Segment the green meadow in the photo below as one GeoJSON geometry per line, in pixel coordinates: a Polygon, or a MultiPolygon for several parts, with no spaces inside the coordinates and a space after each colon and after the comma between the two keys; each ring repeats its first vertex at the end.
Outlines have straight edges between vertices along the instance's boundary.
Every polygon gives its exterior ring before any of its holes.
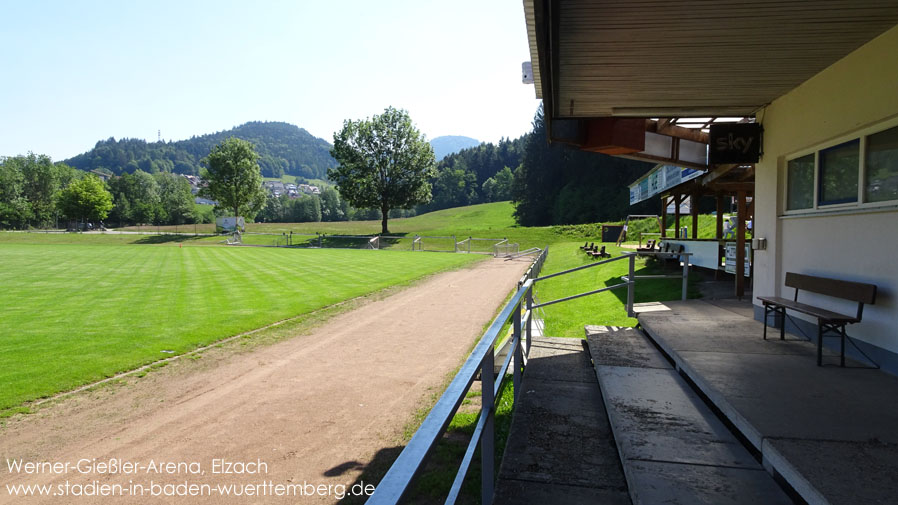
{"type": "MultiPolygon", "coordinates": [[[[389,219],[389,228],[392,235],[408,237],[408,244],[403,243],[401,247],[409,246],[413,235],[442,236],[455,235],[458,241],[470,236],[481,238],[507,239],[511,242],[519,244],[521,249],[532,247],[542,247],[565,236],[565,227],[521,227],[516,224],[512,215],[514,209],[511,202],[496,202],[441,210],[407,218],[389,219]]],[[[245,242],[272,245],[277,241],[269,235],[253,237],[252,233],[280,234],[293,232],[297,234],[358,235],[375,235],[381,232],[381,221],[370,221],[317,222],[299,223],[253,223],[246,226],[245,242]]],[[[191,233],[195,230],[201,233],[214,233],[214,224],[178,226],[178,231],[191,233]]],[[[176,231],[174,226],[152,226],[141,228],[146,231],[176,231]]],[[[137,227],[124,228],[136,231],[137,227]]]]}
{"type": "Polygon", "coordinates": [[[75,387],[234,335],[430,274],[468,264],[478,256],[384,251],[211,247],[130,245],[118,236],[60,235],[1,233],[0,242],[0,360],[0,410],[75,387]]]}
{"type": "MultiPolygon", "coordinates": [[[[560,337],[585,338],[584,325],[636,326],[637,320],[626,316],[627,289],[624,287],[545,307],[537,316],[546,320],[546,335],[560,337]]],[[[622,283],[621,276],[627,275],[629,266],[627,258],[537,283],[536,295],[541,303],[622,283]]],[[[542,274],[544,275],[599,262],[585,254],[579,247],[583,243],[560,242],[551,246],[542,274]]],[[[681,299],[682,279],[638,279],[635,286],[634,303],[675,300],[681,299]]],[[[666,266],[656,261],[639,256],[635,263],[635,275],[679,275],[682,268],[670,265],[666,266]]],[[[622,249],[612,244],[604,244],[607,252],[616,257],[633,250],[622,249]]],[[[689,297],[697,297],[696,276],[690,276],[689,297]]]]}

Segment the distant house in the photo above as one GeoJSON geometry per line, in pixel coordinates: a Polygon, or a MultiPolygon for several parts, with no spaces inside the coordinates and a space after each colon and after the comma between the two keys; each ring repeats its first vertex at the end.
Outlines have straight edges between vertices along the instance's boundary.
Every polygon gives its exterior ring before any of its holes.
{"type": "Polygon", "coordinates": [[[95,169],[88,172],[95,175],[101,180],[105,182],[111,179],[112,175],[95,169]]]}
{"type": "Polygon", "coordinates": [[[313,195],[320,195],[320,189],[316,186],[305,184],[299,184],[299,190],[303,193],[313,195]]]}
{"type": "Polygon", "coordinates": [[[199,176],[182,174],[182,178],[183,177],[187,180],[191,187],[192,194],[196,195],[199,191],[200,187],[204,185],[202,180],[199,176]]]}

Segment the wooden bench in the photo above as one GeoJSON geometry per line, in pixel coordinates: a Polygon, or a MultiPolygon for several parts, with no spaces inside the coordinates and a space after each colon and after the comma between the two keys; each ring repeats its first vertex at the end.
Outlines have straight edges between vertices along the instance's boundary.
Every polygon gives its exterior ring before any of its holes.
{"type": "Polygon", "coordinates": [[[588,251],[587,254],[594,258],[605,258],[605,257],[609,258],[612,256],[606,252],[606,247],[602,246],[600,251],[597,246],[593,251],[588,251]]]}
{"type": "Polygon", "coordinates": [[[647,241],[647,242],[645,247],[639,247],[637,248],[637,252],[654,252],[656,243],[655,239],[647,241]]]}
{"type": "Polygon", "coordinates": [[[784,286],[795,288],[795,294],[792,300],[780,297],[757,297],[764,304],[764,337],[766,341],[768,314],[780,314],[782,323],[779,336],[784,340],[785,326],[785,310],[789,309],[815,317],[818,322],[817,365],[822,366],[822,340],[826,332],[836,332],[841,339],[840,366],[845,367],[845,326],[861,321],[864,304],[875,304],[876,285],[787,272],[784,286]],[[798,302],[798,294],[800,290],[807,291],[831,297],[857,302],[857,311],[855,316],[849,316],[807,304],[798,302]]]}

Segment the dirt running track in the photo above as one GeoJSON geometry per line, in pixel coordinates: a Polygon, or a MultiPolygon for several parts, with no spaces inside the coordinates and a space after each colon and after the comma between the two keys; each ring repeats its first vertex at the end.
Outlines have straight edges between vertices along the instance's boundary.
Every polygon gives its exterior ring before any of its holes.
{"type": "Polygon", "coordinates": [[[379,449],[398,445],[403,427],[428,395],[434,392],[461,361],[527,266],[525,261],[486,260],[466,269],[436,275],[398,293],[337,316],[310,333],[250,352],[219,353],[220,357],[176,364],[125,385],[76,395],[30,416],[11,420],[0,432],[0,503],[152,504],[235,503],[325,503],[338,501],[335,496],[272,497],[276,484],[352,484],[379,449]],[[146,496],[21,498],[9,495],[7,484],[51,484],[54,492],[64,491],[68,481],[68,492],[90,491],[93,484],[121,484],[127,494],[132,483],[145,486],[146,496]],[[192,484],[253,484],[256,496],[148,497],[151,484],[192,484]],[[69,464],[68,472],[31,474],[9,471],[7,459],[69,464]],[[242,470],[260,470],[260,474],[213,474],[215,459],[248,463],[242,470]],[[134,473],[115,473],[89,465],[92,459],[104,463],[112,459],[135,464],[134,473]],[[150,463],[174,463],[178,468],[149,468],[150,463]]]}

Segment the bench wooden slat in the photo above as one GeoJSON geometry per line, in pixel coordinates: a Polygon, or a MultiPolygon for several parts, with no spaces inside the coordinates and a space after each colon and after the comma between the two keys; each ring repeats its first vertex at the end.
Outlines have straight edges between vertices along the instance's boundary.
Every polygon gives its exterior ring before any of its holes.
{"type": "Polygon", "coordinates": [[[860,322],[857,317],[845,315],[827,310],[821,308],[780,297],[757,297],[766,305],[768,304],[780,306],[807,314],[818,318],[827,322],[836,322],[853,323],[860,322]]]}
{"type": "Polygon", "coordinates": [[[866,304],[874,304],[876,295],[876,285],[864,283],[819,277],[791,272],[786,272],[785,286],[853,301],[866,304]]]}

